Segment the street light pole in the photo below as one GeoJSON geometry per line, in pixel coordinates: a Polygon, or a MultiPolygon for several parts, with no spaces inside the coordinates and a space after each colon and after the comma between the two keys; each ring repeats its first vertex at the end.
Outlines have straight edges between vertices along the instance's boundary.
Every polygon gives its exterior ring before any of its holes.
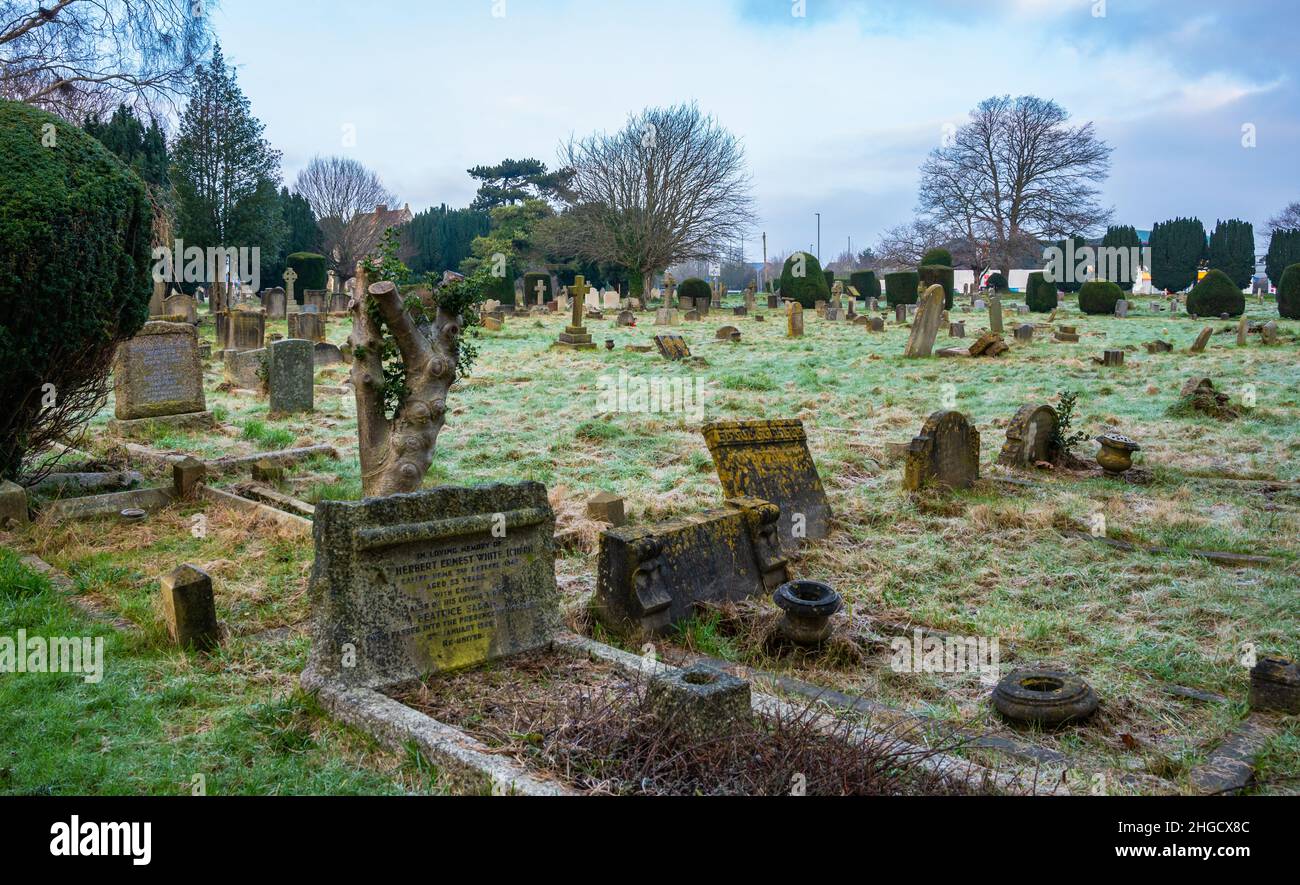
{"type": "Polygon", "coordinates": [[[816,251],[819,264],[821,260],[820,250],[821,234],[821,212],[816,213],[817,223],[817,244],[816,251]]]}

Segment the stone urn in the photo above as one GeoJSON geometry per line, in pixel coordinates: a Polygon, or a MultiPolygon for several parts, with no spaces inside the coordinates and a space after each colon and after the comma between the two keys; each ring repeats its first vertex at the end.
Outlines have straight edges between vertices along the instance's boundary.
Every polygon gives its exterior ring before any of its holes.
{"type": "Polygon", "coordinates": [[[1128,437],[1118,433],[1110,432],[1095,439],[1102,445],[1095,459],[1108,476],[1120,476],[1132,467],[1132,454],[1141,450],[1140,446],[1128,437]]]}
{"type": "Polygon", "coordinates": [[[778,633],[785,639],[798,645],[815,646],[822,644],[830,637],[832,630],[829,618],[842,608],[842,600],[838,592],[825,583],[807,580],[798,580],[781,585],[775,592],[773,598],[776,605],[786,613],[778,625],[778,633]]]}

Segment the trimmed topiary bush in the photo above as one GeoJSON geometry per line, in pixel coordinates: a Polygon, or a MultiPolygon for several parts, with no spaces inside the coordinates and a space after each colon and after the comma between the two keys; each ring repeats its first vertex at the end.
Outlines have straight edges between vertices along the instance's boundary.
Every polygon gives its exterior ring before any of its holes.
{"type": "MultiPolygon", "coordinates": [[[[314,253],[300,252],[291,254],[286,257],[286,264],[298,274],[295,283],[295,299],[299,304],[303,303],[305,292],[309,290],[325,290],[327,283],[327,261],[325,256],[314,253]]],[[[282,285],[282,283],[273,281],[273,285],[282,285]]]]}
{"type": "Polygon", "coordinates": [[[923,256],[921,262],[921,266],[940,266],[953,267],[953,259],[950,251],[942,248],[936,248],[927,251],[923,256]]]}
{"type": "Polygon", "coordinates": [[[939,285],[943,287],[945,295],[945,309],[952,310],[954,306],[954,285],[955,271],[951,266],[939,265],[924,265],[918,268],[918,272],[921,288],[926,289],[933,285],[939,285]]]}
{"type": "Polygon", "coordinates": [[[1283,318],[1292,319],[1300,319],[1300,264],[1294,264],[1284,270],[1277,288],[1277,298],[1279,313],[1283,318]]]}
{"type": "Polygon", "coordinates": [[[546,273],[532,272],[524,274],[523,280],[523,292],[524,304],[530,306],[537,306],[537,287],[539,282],[544,284],[543,303],[553,300],[552,284],[550,275],[546,273]]]}
{"type": "Polygon", "coordinates": [[[786,259],[781,276],[781,297],[799,302],[804,308],[814,308],[818,300],[829,301],[830,291],[825,274],[815,256],[805,252],[796,252],[786,259]]]}
{"type": "Polygon", "coordinates": [[[148,319],[151,290],[151,212],[144,185],[132,170],[94,138],[54,116],[21,103],[0,101],[0,155],[5,159],[5,174],[0,177],[0,367],[0,479],[17,478],[26,457],[77,431],[103,405],[111,363],[119,342],[136,333],[148,319]]]}
{"type": "Polygon", "coordinates": [[[1193,288],[1187,299],[1187,313],[1205,317],[1216,317],[1224,314],[1235,317],[1245,313],[1245,295],[1223,271],[1211,269],[1193,288]]]}
{"type": "Polygon", "coordinates": [[[1031,311],[1039,313],[1048,313],[1057,308],[1059,303],[1059,293],[1055,284],[1045,280],[1043,272],[1034,272],[1029,274],[1025,295],[1025,302],[1031,311]]]}
{"type": "Polygon", "coordinates": [[[856,289],[861,297],[865,299],[881,297],[881,290],[878,278],[873,271],[860,271],[850,274],[850,285],[856,289]]]}
{"type": "Polygon", "coordinates": [[[1078,297],[1080,310],[1085,314],[1096,315],[1107,315],[1114,314],[1117,302],[1124,298],[1124,293],[1120,286],[1113,282],[1102,280],[1087,281],[1081,286],[1078,297]]]}
{"type": "Polygon", "coordinates": [[[685,280],[677,287],[678,298],[691,298],[696,300],[703,299],[707,302],[712,299],[712,290],[708,282],[702,279],[693,277],[685,280]]]}
{"type": "Polygon", "coordinates": [[[989,277],[987,281],[987,285],[990,290],[1000,293],[1005,293],[1009,291],[1009,283],[1007,277],[1000,272],[994,272],[989,277]]]}
{"type": "Polygon", "coordinates": [[[914,304],[918,303],[920,278],[919,273],[912,271],[885,274],[885,287],[887,303],[891,306],[895,306],[899,304],[914,304]]]}

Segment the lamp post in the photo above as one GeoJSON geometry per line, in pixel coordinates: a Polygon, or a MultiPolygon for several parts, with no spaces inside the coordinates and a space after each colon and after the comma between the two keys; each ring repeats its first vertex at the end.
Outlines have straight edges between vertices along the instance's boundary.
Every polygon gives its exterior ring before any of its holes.
{"type": "Polygon", "coordinates": [[[816,213],[817,223],[817,241],[816,252],[819,264],[821,260],[820,250],[821,232],[821,212],[816,213]]]}

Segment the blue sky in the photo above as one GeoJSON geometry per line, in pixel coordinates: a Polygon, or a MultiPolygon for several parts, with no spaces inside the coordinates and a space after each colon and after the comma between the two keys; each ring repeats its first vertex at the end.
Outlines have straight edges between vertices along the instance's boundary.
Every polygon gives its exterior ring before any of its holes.
{"type": "Polygon", "coordinates": [[[213,15],[219,38],[272,142],[282,151],[286,182],[315,154],[348,154],[376,169],[392,190],[418,210],[436,204],[467,205],[476,189],[464,170],[510,157],[534,156],[553,165],[559,143],[570,135],[617,129],[632,109],[694,100],[744,140],[759,210],[746,254],[758,258],[757,232],[766,231],[771,254],[810,246],[816,238],[815,212],[822,212],[822,257],[874,243],[881,231],[912,217],[919,165],[945,132],[989,95],[1033,93],[1058,100],[1077,120],[1091,120],[1116,151],[1104,194],[1120,221],[1141,228],[1177,215],[1245,218],[1257,227],[1300,194],[1300,5],[1291,0],[821,0],[795,0],[320,0],[222,0],[213,15]],[[1243,126],[1253,126],[1257,146],[1243,147],[1243,126]]]}

